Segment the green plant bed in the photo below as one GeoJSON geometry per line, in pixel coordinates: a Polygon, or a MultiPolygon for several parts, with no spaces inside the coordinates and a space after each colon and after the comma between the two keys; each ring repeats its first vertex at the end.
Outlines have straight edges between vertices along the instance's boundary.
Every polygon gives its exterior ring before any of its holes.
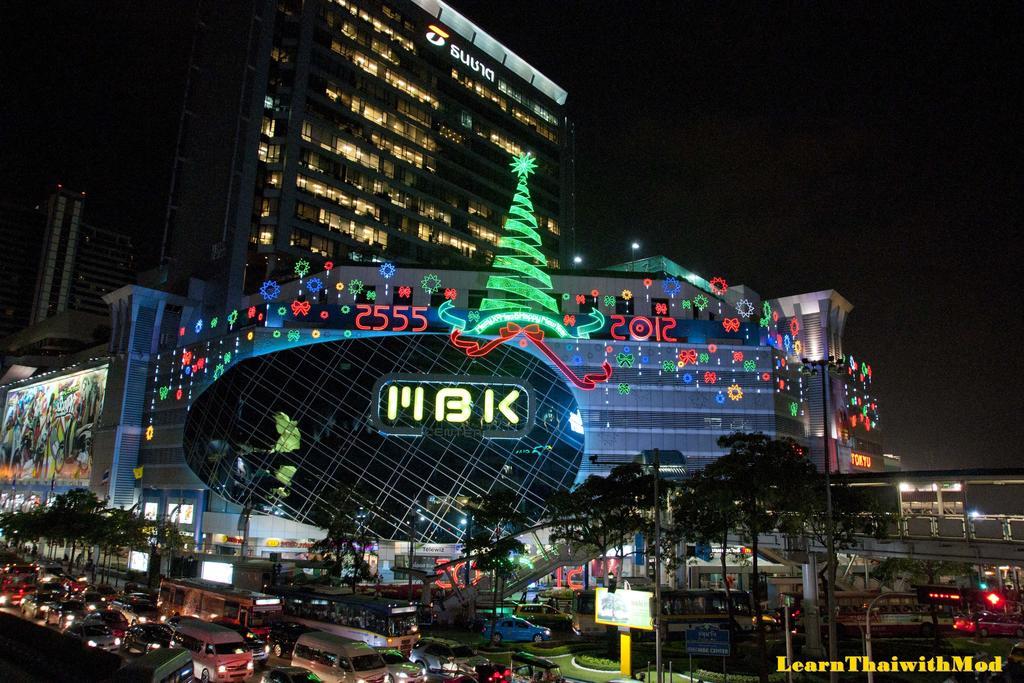
{"type": "Polygon", "coordinates": [[[585,654],[579,654],[574,658],[577,665],[584,668],[611,672],[619,671],[620,667],[620,662],[608,659],[585,654]]]}
{"type": "Polygon", "coordinates": [[[528,643],[521,646],[520,649],[529,653],[544,657],[548,657],[585,652],[593,652],[603,650],[606,646],[600,643],[586,642],[565,642],[548,641],[537,643],[528,643]]]}

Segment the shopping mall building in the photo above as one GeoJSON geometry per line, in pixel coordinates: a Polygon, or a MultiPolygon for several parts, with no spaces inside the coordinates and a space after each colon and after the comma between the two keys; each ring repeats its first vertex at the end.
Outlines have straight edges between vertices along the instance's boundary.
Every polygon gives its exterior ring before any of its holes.
{"type": "MultiPolygon", "coordinates": [[[[330,1],[288,12],[288,3],[251,2],[263,29],[250,43],[251,100],[216,127],[191,130],[176,177],[167,275],[160,289],[132,285],[107,295],[113,330],[109,351],[60,370],[0,386],[0,504],[28,505],[75,486],[88,486],[114,506],[133,507],[149,519],[171,518],[205,550],[239,554],[248,517],[247,554],[301,556],[322,533],[311,523],[316,507],[357,492],[366,522],[381,540],[378,555],[385,580],[403,563],[411,535],[419,567],[456,554],[467,529],[465,497],[512,490],[530,519],[542,520],[547,499],[616,464],[643,461],[657,448],[669,477],[700,468],[723,453],[718,438],[741,430],[797,439],[817,463],[848,471],[884,469],[871,367],[845,352],[842,333],[852,305],[833,290],[767,299],[722,273],[697,273],[657,256],[599,270],[567,270],[573,230],[571,128],[563,115],[564,91],[442,2],[330,1]],[[229,201],[203,193],[231,184],[229,201]],[[187,161],[198,157],[210,162],[190,170],[187,161]]],[[[205,110],[192,124],[222,120],[205,110]]]]}

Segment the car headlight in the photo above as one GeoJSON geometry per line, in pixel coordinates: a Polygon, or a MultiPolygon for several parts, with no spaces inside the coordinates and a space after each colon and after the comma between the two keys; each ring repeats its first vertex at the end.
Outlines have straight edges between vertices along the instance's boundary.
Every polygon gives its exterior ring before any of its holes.
{"type": "Polygon", "coordinates": [[[226,665],[219,665],[217,668],[217,672],[220,673],[226,673],[227,669],[226,665]]]}
{"type": "Polygon", "coordinates": [[[270,650],[270,646],[269,645],[265,645],[264,648],[264,652],[268,654],[269,654],[270,650]]]}
{"type": "Polygon", "coordinates": [[[550,628],[545,628],[544,630],[544,634],[550,636],[551,634],[552,633],[550,628]]]}
{"type": "Polygon", "coordinates": [[[65,616],[66,621],[70,622],[75,620],[75,616],[74,614],[70,614],[65,616]]]}
{"type": "Polygon", "coordinates": [[[94,611],[97,609],[95,605],[88,605],[87,608],[88,611],[94,611]]]}
{"type": "Polygon", "coordinates": [[[114,641],[114,645],[116,646],[120,646],[122,641],[121,642],[121,638],[115,637],[114,641]]]}
{"type": "Polygon", "coordinates": [[[167,618],[166,615],[161,615],[160,618],[160,622],[162,623],[166,622],[167,618]]]}
{"type": "Polygon", "coordinates": [[[154,643],[150,645],[151,650],[152,649],[160,649],[161,645],[158,643],[154,643]]]}
{"type": "Polygon", "coordinates": [[[254,668],[254,664],[252,660],[251,660],[247,662],[247,667],[246,665],[247,670],[253,670],[254,668]]]}
{"type": "Polygon", "coordinates": [[[367,683],[364,678],[360,678],[358,679],[357,679],[356,683],[367,683]]]}
{"type": "Polygon", "coordinates": [[[0,605],[3,605],[7,603],[8,599],[9,598],[5,595],[0,595],[0,605]]]}
{"type": "Polygon", "coordinates": [[[89,640],[88,642],[87,640],[87,645],[90,647],[97,647],[97,642],[93,640],[89,640]]]}
{"type": "Polygon", "coordinates": [[[143,616],[140,616],[138,619],[140,623],[146,623],[147,621],[147,617],[143,616]]]}
{"type": "Polygon", "coordinates": [[[404,672],[400,672],[398,675],[398,678],[402,679],[406,679],[408,678],[408,674],[404,672]]]}
{"type": "Polygon", "coordinates": [[[43,606],[39,606],[38,609],[39,611],[44,612],[48,611],[50,609],[49,606],[45,605],[41,605],[43,606]]]}

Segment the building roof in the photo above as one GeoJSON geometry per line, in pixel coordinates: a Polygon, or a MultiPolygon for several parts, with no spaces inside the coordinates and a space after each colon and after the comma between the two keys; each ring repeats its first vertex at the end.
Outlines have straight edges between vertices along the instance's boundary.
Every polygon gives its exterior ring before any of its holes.
{"type": "Polygon", "coordinates": [[[441,0],[410,0],[415,4],[442,22],[487,55],[494,59],[560,105],[564,105],[567,97],[567,92],[465,17],[441,0]]]}

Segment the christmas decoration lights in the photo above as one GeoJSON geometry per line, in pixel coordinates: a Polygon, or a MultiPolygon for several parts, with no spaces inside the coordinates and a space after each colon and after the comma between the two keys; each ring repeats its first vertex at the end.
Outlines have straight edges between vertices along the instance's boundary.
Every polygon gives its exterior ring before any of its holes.
{"type": "Polygon", "coordinates": [[[313,294],[317,294],[324,288],[323,283],[321,279],[317,277],[312,277],[307,280],[306,285],[309,292],[313,294]]]}
{"type": "Polygon", "coordinates": [[[383,262],[378,269],[379,275],[386,280],[391,279],[397,273],[397,269],[394,263],[390,262],[383,262]]]}
{"type": "Polygon", "coordinates": [[[709,300],[707,296],[702,293],[698,293],[693,299],[693,306],[699,310],[699,311],[703,311],[708,306],[709,300]]]}
{"type": "Polygon", "coordinates": [[[441,284],[440,277],[434,273],[428,273],[421,279],[420,286],[426,293],[432,295],[440,290],[441,284]]]}
{"type": "Polygon", "coordinates": [[[727,389],[727,394],[729,399],[733,401],[737,401],[741,400],[743,396],[743,392],[741,388],[738,384],[731,384],[727,389]]]}
{"type": "Polygon", "coordinates": [[[718,296],[724,295],[728,289],[728,285],[725,279],[719,276],[715,276],[710,279],[709,283],[712,293],[718,296]]]}
{"type": "Polygon", "coordinates": [[[304,259],[300,259],[296,261],[294,267],[294,271],[297,277],[301,279],[305,277],[310,271],[310,264],[308,260],[304,259]]]}
{"type": "Polygon", "coordinates": [[[677,278],[671,276],[662,281],[662,286],[664,293],[670,297],[674,297],[681,292],[681,284],[677,278]]]}
{"type": "Polygon", "coordinates": [[[739,316],[745,319],[750,317],[754,312],[754,307],[753,303],[746,299],[740,299],[736,304],[736,310],[739,316]]]}
{"type": "Polygon", "coordinates": [[[365,288],[364,283],[359,279],[353,279],[349,281],[348,286],[349,291],[355,296],[357,296],[363,292],[365,288]]]}

